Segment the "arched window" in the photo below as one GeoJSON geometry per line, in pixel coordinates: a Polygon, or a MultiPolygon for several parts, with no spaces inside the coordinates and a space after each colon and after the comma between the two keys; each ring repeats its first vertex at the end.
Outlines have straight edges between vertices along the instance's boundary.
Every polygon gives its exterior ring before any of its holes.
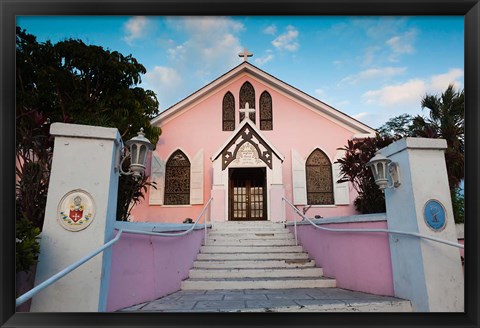
{"type": "MultiPolygon", "coordinates": [[[[255,91],[252,85],[251,85],[248,81],[244,83],[240,89],[239,98],[239,108],[241,109],[245,108],[245,105],[248,101],[249,105],[249,108],[251,108],[255,109],[255,91]]],[[[255,123],[255,112],[251,112],[249,117],[251,121],[255,123]]],[[[240,121],[241,123],[244,118],[245,113],[240,113],[240,121]]]]}
{"type": "Polygon", "coordinates": [[[306,162],[306,175],[307,201],[308,205],[325,205],[334,204],[333,182],[332,173],[332,165],[328,157],[324,152],[317,148],[311,153],[306,162]]]}
{"type": "Polygon", "coordinates": [[[270,94],[266,91],[265,91],[261,94],[259,102],[260,106],[260,129],[263,130],[273,130],[273,126],[272,105],[272,98],[270,94]]]}
{"type": "Polygon", "coordinates": [[[180,150],[176,150],[170,157],[166,163],[165,176],[165,186],[164,205],[186,205],[190,204],[190,162],[185,154],[180,150]]]}
{"type": "Polygon", "coordinates": [[[235,100],[233,95],[231,92],[227,92],[224,97],[223,99],[222,108],[222,130],[225,131],[234,131],[235,129],[235,100]]]}

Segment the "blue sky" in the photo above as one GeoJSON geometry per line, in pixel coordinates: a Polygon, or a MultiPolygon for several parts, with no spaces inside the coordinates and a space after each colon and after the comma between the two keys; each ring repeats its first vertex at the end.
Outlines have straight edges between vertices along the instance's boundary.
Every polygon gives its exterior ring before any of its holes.
{"type": "Polygon", "coordinates": [[[421,110],[420,101],[425,94],[440,94],[452,82],[460,90],[464,85],[464,16],[428,17],[356,17],[326,16],[292,17],[288,16],[180,17],[141,16],[133,17],[109,16],[82,17],[62,16],[17,17],[17,25],[36,36],[40,42],[48,40],[55,42],[69,38],[81,39],[88,44],[93,44],[128,55],[131,54],[148,69],[140,86],[155,91],[160,102],[160,110],[164,110],[241,63],[238,53],[245,47],[255,55],[248,60],[254,65],[282,80],[373,127],[377,128],[390,118],[405,113],[415,115],[428,113],[421,110]]]}

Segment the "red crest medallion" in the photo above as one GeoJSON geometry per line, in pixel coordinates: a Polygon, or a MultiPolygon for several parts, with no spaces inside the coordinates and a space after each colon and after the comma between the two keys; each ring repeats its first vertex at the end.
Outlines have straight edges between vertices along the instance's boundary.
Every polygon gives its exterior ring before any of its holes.
{"type": "Polygon", "coordinates": [[[76,222],[80,220],[83,216],[83,210],[70,210],[69,218],[73,221],[76,222]]]}

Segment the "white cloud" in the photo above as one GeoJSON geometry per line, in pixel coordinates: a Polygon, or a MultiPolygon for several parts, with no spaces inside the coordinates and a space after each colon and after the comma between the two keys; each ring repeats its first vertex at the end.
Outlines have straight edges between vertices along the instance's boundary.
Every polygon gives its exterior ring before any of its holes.
{"type": "Polygon", "coordinates": [[[384,67],[382,68],[373,68],[362,71],[356,74],[349,75],[341,80],[340,83],[341,84],[345,83],[354,84],[368,80],[377,79],[386,79],[396,75],[402,74],[406,71],[406,67],[384,67]]]}
{"type": "Polygon", "coordinates": [[[160,102],[161,111],[202,87],[241,62],[238,54],[243,48],[240,43],[238,33],[244,29],[244,25],[236,20],[228,17],[199,17],[170,17],[165,20],[165,29],[175,35],[175,39],[165,39],[162,43],[168,57],[168,62],[160,66],[149,68],[147,75],[144,79],[145,86],[155,91],[160,102]]]}
{"type": "Polygon", "coordinates": [[[275,57],[271,54],[268,54],[262,57],[257,58],[254,60],[256,64],[261,65],[263,65],[268,62],[272,60],[275,57]]]}
{"type": "Polygon", "coordinates": [[[392,61],[396,61],[398,57],[403,54],[411,54],[415,52],[415,49],[413,45],[417,35],[417,31],[414,29],[410,29],[410,30],[400,35],[395,36],[386,41],[386,44],[391,48],[392,54],[389,59],[392,61]]]}
{"type": "Polygon", "coordinates": [[[344,101],[340,101],[335,103],[335,107],[339,108],[347,106],[350,104],[350,101],[346,100],[342,100],[344,101]]]}
{"type": "Polygon", "coordinates": [[[374,62],[376,53],[380,51],[381,49],[380,47],[376,46],[370,46],[372,47],[367,47],[364,51],[363,65],[366,66],[367,66],[373,63],[374,62]]]}
{"type": "Polygon", "coordinates": [[[181,76],[174,68],[162,66],[156,66],[151,70],[147,71],[144,77],[144,82],[147,89],[151,89],[155,92],[160,103],[160,108],[165,108],[165,102],[165,98],[174,94],[178,93],[178,88],[182,83],[183,81],[181,76]]]}
{"type": "Polygon", "coordinates": [[[368,91],[363,94],[364,101],[368,104],[377,104],[384,107],[395,106],[412,106],[416,108],[419,108],[421,100],[425,94],[436,94],[445,91],[449,84],[455,84],[456,88],[461,88],[463,84],[461,80],[463,76],[463,70],[457,68],[451,69],[446,73],[432,76],[425,79],[412,79],[404,83],[395,85],[389,85],[380,89],[368,91]]]}
{"type": "Polygon", "coordinates": [[[272,41],[272,45],[274,45],[277,49],[281,50],[284,49],[293,52],[299,49],[298,37],[299,33],[297,29],[293,26],[289,25],[286,29],[287,31],[284,33],[280,35],[272,41]]]}
{"type": "Polygon", "coordinates": [[[367,112],[363,112],[359,113],[351,116],[354,118],[358,120],[362,120],[360,119],[367,117],[365,116],[371,115],[367,112]]]}
{"type": "Polygon", "coordinates": [[[324,97],[325,95],[325,90],[323,89],[318,88],[320,89],[315,89],[314,92],[318,97],[324,97]]]}
{"type": "Polygon", "coordinates": [[[186,33],[186,41],[180,44],[175,45],[167,50],[170,58],[178,69],[192,69],[195,65],[192,64],[202,62],[202,71],[201,75],[208,79],[214,78],[213,74],[217,74],[238,64],[239,60],[238,54],[242,49],[239,39],[235,34],[243,30],[245,25],[227,17],[202,17],[174,17],[167,19],[167,24],[172,28],[182,32],[186,33]]]}
{"type": "Polygon", "coordinates": [[[267,27],[263,30],[263,33],[271,35],[275,35],[277,31],[277,27],[273,24],[267,27]]]}
{"type": "Polygon", "coordinates": [[[447,73],[436,75],[431,77],[431,86],[430,88],[432,92],[443,92],[447,89],[448,85],[452,84],[458,89],[463,89],[463,81],[464,71],[458,68],[450,69],[447,73]]]}
{"type": "Polygon", "coordinates": [[[127,44],[132,45],[134,41],[143,37],[147,29],[150,25],[150,21],[146,17],[142,16],[137,16],[128,20],[124,25],[125,35],[123,39],[127,44]]]}
{"type": "Polygon", "coordinates": [[[421,98],[427,90],[427,86],[424,80],[418,79],[412,79],[402,84],[386,86],[381,89],[366,92],[363,96],[367,104],[378,104],[382,106],[389,106],[401,104],[409,105],[415,103],[419,104],[421,98]]]}

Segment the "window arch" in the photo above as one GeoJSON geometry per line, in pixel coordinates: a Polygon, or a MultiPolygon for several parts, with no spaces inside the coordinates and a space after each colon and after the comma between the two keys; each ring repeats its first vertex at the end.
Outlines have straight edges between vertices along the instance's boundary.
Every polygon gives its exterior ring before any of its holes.
{"type": "Polygon", "coordinates": [[[306,162],[306,176],[307,198],[307,205],[327,205],[334,204],[333,182],[332,171],[332,165],[328,157],[324,152],[317,148],[311,153],[306,162]]]}
{"type": "Polygon", "coordinates": [[[231,92],[227,92],[224,97],[223,99],[222,106],[222,130],[225,131],[234,131],[235,129],[235,100],[233,95],[231,92]]]}
{"type": "MultiPolygon", "coordinates": [[[[245,108],[245,105],[248,101],[249,105],[249,108],[251,108],[255,109],[255,91],[252,85],[247,81],[242,85],[240,89],[239,98],[239,108],[241,109],[245,108]]],[[[250,115],[249,117],[251,121],[255,123],[255,112],[248,114],[250,115]]],[[[240,123],[244,118],[245,114],[244,113],[240,113],[240,123]]]]}
{"type": "Polygon", "coordinates": [[[260,129],[263,130],[273,130],[273,126],[272,105],[272,98],[270,94],[266,91],[265,91],[261,94],[259,102],[260,110],[260,129]]]}
{"type": "Polygon", "coordinates": [[[186,205],[190,204],[190,162],[187,156],[180,150],[176,150],[169,158],[166,163],[165,176],[165,184],[164,205],[186,205]]]}

